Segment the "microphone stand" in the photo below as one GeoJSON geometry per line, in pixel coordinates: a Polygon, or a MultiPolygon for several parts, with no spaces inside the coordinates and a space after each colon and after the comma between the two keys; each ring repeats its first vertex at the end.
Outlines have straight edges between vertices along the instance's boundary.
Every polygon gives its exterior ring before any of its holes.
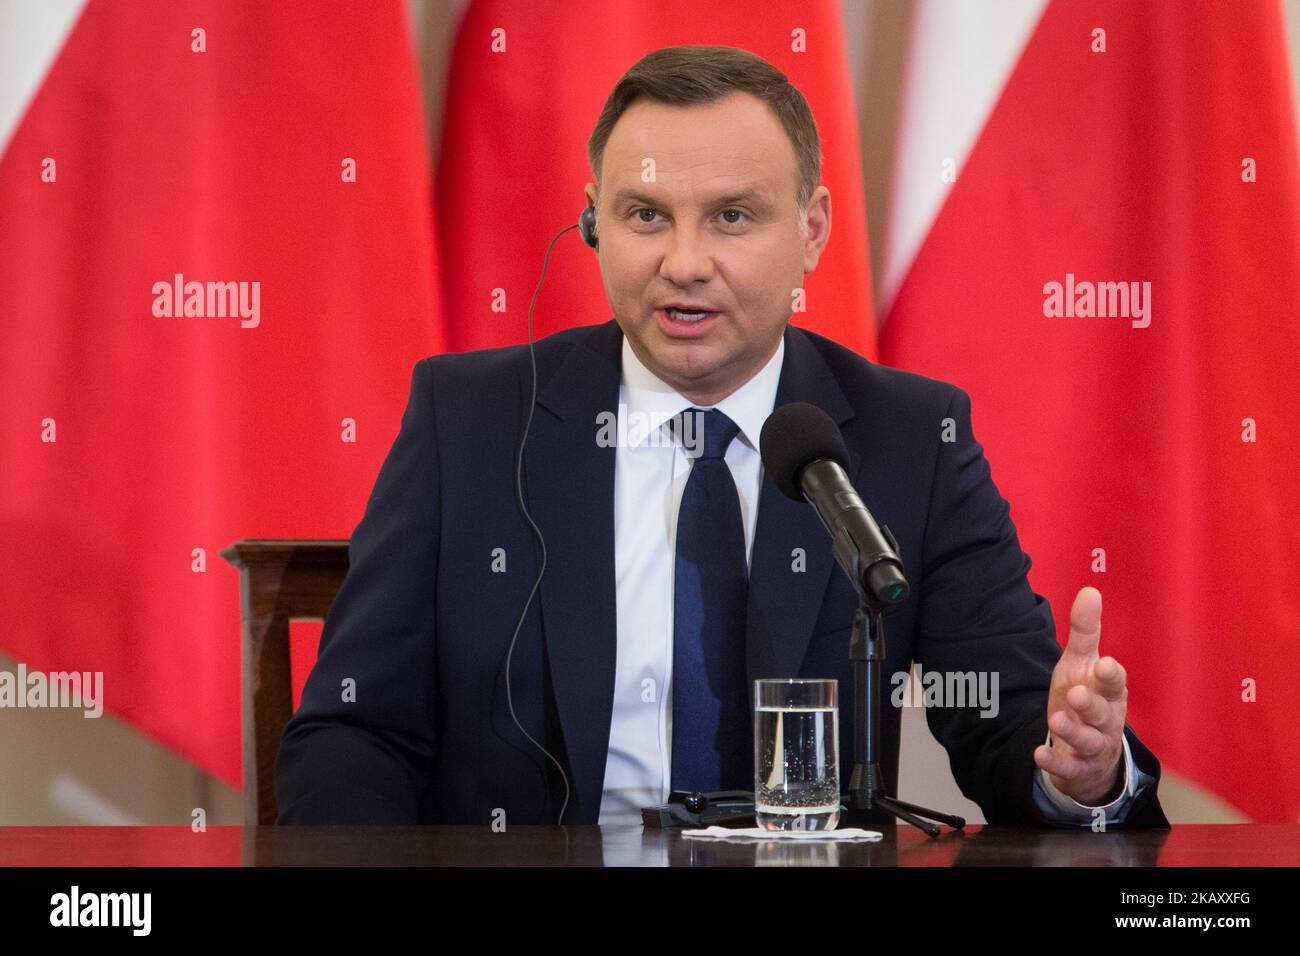
{"type": "Polygon", "coordinates": [[[885,657],[884,631],[881,604],[870,596],[870,590],[863,587],[852,630],[849,656],[854,668],[854,745],[855,763],[849,783],[849,791],[842,796],[847,809],[846,822],[857,824],[868,821],[868,811],[878,807],[936,837],[940,835],[940,826],[921,817],[929,817],[961,831],[966,821],[958,816],[943,813],[899,800],[888,794],[879,761],[880,745],[879,733],[881,700],[881,680],[885,657]]]}

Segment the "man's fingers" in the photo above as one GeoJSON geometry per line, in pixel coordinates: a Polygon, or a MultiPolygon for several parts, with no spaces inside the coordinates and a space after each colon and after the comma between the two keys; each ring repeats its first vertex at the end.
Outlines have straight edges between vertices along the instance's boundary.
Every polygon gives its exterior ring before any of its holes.
{"type": "Polygon", "coordinates": [[[1105,733],[1111,730],[1115,723],[1114,704],[1103,696],[1092,691],[1085,685],[1079,684],[1070,688],[1066,695],[1066,701],[1074,711],[1080,721],[1105,733]]]}
{"type": "Polygon", "coordinates": [[[1113,657],[1108,656],[1100,659],[1094,669],[1094,676],[1096,689],[1099,694],[1109,701],[1118,702],[1124,698],[1126,683],[1126,671],[1120,663],[1113,657]]]}
{"type": "Polygon", "coordinates": [[[1046,772],[1054,775],[1065,780],[1070,780],[1084,777],[1093,770],[1092,766],[1082,758],[1067,754],[1062,751],[1040,744],[1035,750],[1033,755],[1036,764],[1046,772]]]}
{"type": "Polygon", "coordinates": [[[1054,738],[1064,741],[1082,757],[1091,758],[1103,753],[1107,748],[1107,736],[1096,728],[1071,719],[1065,712],[1060,711],[1052,716],[1048,723],[1054,738]]]}
{"type": "Polygon", "coordinates": [[[1089,586],[1080,589],[1071,608],[1070,619],[1070,630],[1065,653],[1086,656],[1096,655],[1100,637],[1101,595],[1096,588],[1089,586]]]}

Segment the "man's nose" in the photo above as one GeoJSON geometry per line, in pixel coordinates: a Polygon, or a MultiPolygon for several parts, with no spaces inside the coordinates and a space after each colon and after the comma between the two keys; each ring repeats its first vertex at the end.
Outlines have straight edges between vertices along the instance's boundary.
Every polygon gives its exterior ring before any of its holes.
{"type": "Polygon", "coordinates": [[[698,281],[707,281],[712,277],[713,271],[711,240],[704,230],[690,225],[677,225],[669,233],[660,271],[661,277],[682,288],[698,281]]]}

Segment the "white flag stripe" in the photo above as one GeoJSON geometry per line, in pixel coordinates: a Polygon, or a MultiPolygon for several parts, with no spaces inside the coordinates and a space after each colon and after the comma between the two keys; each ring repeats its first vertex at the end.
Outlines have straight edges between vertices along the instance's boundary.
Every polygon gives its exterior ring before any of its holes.
{"type": "Polygon", "coordinates": [[[954,183],[943,181],[943,160],[952,158],[958,175],[1047,5],[1047,0],[982,0],[978,3],[952,0],[922,0],[917,5],[906,58],[897,143],[893,164],[890,208],[886,225],[882,272],[878,284],[877,313],[882,324],[908,270],[954,183]]]}
{"type": "Polygon", "coordinates": [[[0,156],[7,149],[14,132],[85,6],[87,0],[7,0],[0,8],[0,156]]]}

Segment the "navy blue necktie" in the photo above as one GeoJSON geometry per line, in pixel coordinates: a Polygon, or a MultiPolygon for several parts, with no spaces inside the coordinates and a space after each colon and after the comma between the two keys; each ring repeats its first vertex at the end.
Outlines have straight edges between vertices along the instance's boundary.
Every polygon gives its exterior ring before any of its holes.
{"type": "Polygon", "coordinates": [[[748,578],[744,529],[736,485],[723,455],[740,428],[719,410],[691,408],[673,421],[690,454],[697,451],[681,500],[677,520],[673,602],[674,609],[671,779],[672,790],[709,791],[729,789],[752,789],[752,723],[746,679],[745,637],[748,578]]]}

